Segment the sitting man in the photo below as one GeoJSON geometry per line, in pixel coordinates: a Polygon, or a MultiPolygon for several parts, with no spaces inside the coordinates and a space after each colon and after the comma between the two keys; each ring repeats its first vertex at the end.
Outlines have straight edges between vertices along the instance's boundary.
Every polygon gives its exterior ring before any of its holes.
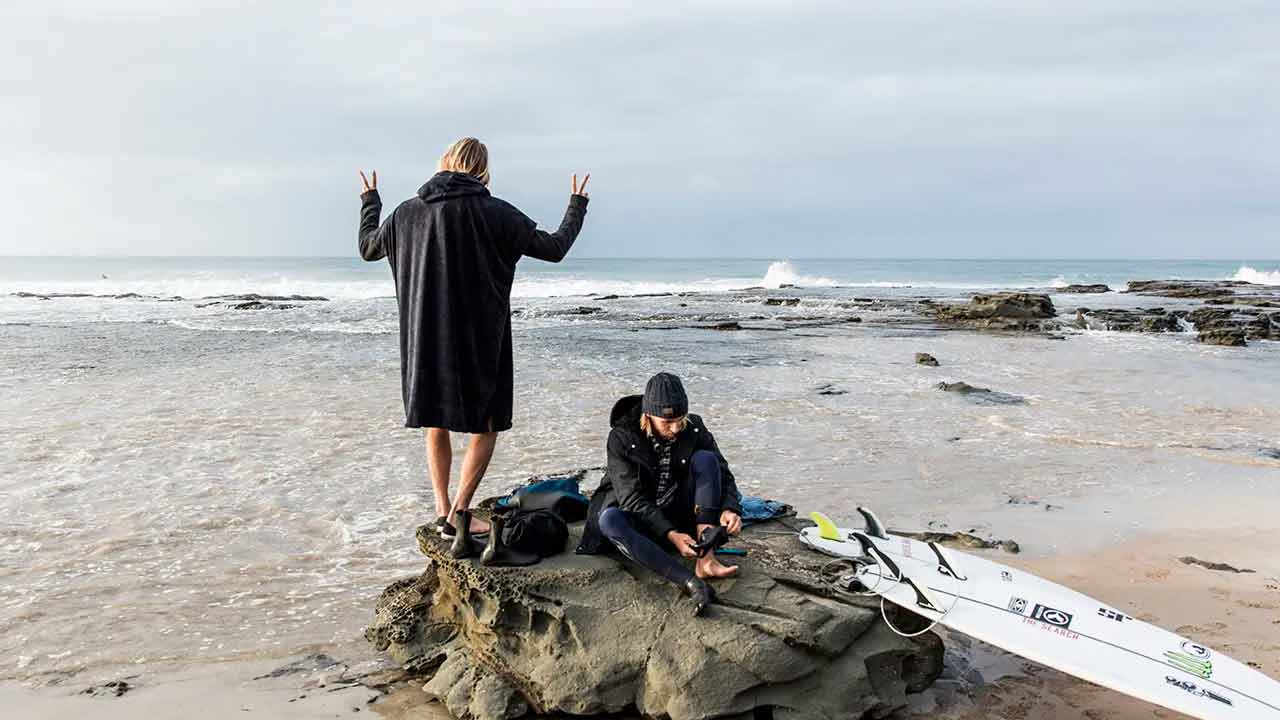
{"type": "Polygon", "coordinates": [[[700,614],[715,597],[703,579],[731,577],[739,568],[721,564],[714,554],[714,545],[722,544],[726,534],[737,535],[741,530],[741,498],[732,472],[700,416],[688,414],[688,399],[679,377],[661,372],[648,381],[644,394],[625,397],[616,402],[611,414],[612,427],[607,442],[607,471],[591,501],[586,528],[577,553],[598,555],[616,546],[625,556],[683,588],[693,600],[695,614],[700,614]],[[686,558],[697,558],[692,572],[668,551],[673,550],[686,558]]]}

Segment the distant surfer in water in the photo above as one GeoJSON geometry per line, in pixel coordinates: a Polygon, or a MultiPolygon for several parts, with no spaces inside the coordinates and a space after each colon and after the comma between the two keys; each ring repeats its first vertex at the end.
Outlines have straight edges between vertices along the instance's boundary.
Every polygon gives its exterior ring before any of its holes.
{"type": "Polygon", "coordinates": [[[597,555],[613,548],[679,586],[693,598],[695,614],[700,614],[714,598],[714,593],[704,580],[734,576],[739,568],[720,563],[713,550],[742,529],[741,498],[733,473],[701,417],[690,413],[688,399],[679,377],[661,372],[648,381],[643,395],[624,396],[611,411],[611,428],[607,442],[607,472],[591,501],[587,524],[577,553],[597,555]],[[693,572],[684,566],[671,552],[696,560],[693,572]]]}
{"type": "Polygon", "coordinates": [[[380,223],[382,204],[377,188],[377,173],[359,175],[363,184],[361,217],[358,236],[360,256],[368,262],[388,258],[395,281],[399,313],[402,388],[407,428],[425,428],[428,467],[442,536],[455,537],[454,553],[464,557],[477,550],[472,542],[457,542],[488,531],[488,525],[470,516],[469,505],[493,455],[498,433],[512,428],[513,374],[510,294],[517,262],[525,256],[556,263],[565,257],[582,228],[588,202],[586,175],[580,184],[573,174],[568,207],[557,232],[547,232],[515,207],[491,195],[487,146],[473,138],[463,138],[448,147],[439,161],[438,172],[380,223]],[[472,434],[462,466],[460,486],[451,502],[449,491],[452,458],[451,431],[472,434]]]}

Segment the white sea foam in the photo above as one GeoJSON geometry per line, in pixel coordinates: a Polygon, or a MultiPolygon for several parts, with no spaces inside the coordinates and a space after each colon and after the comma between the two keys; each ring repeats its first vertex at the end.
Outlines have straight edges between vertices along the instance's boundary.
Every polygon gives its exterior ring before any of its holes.
{"type": "Polygon", "coordinates": [[[771,263],[763,279],[760,284],[768,288],[777,288],[785,284],[803,287],[830,287],[838,284],[834,280],[827,278],[801,275],[789,261],[778,261],[771,263]]]}
{"type": "Polygon", "coordinates": [[[518,278],[513,287],[512,296],[519,298],[538,298],[613,294],[623,296],[665,293],[698,292],[724,292],[752,287],[778,288],[784,285],[803,287],[831,287],[839,284],[830,278],[802,275],[789,261],[776,261],[769,265],[763,277],[712,277],[683,281],[618,280],[576,275],[536,275],[518,278]]]}
{"type": "Polygon", "coordinates": [[[251,294],[320,296],[332,299],[369,299],[394,295],[394,286],[389,274],[385,278],[330,280],[280,273],[243,274],[208,272],[159,278],[33,281],[23,280],[0,282],[0,296],[22,292],[40,295],[66,294],[73,293],[107,297],[133,293],[147,299],[153,297],[168,298],[176,296],[188,299],[200,299],[214,296],[251,294]]]}
{"type": "Polygon", "coordinates": [[[1249,282],[1251,283],[1275,286],[1280,285],[1280,270],[1269,271],[1259,270],[1246,265],[1242,265],[1231,278],[1232,280],[1249,282]]]}
{"type": "Polygon", "coordinates": [[[708,278],[683,282],[674,282],[611,280],[579,276],[544,276],[519,277],[512,286],[512,298],[541,298],[598,295],[631,296],[649,294],[690,292],[723,292],[761,284],[757,281],[747,278],[738,279],[708,278]]]}

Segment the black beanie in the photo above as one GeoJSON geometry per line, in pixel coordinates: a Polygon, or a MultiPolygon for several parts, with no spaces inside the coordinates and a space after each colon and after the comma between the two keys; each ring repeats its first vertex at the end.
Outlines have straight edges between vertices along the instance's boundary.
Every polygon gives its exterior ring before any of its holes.
{"type": "Polygon", "coordinates": [[[652,377],[646,384],[642,404],[642,411],[646,414],[665,419],[682,417],[688,413],[688,399],[680,379],[675,375],[663,372],[652,377]]]}

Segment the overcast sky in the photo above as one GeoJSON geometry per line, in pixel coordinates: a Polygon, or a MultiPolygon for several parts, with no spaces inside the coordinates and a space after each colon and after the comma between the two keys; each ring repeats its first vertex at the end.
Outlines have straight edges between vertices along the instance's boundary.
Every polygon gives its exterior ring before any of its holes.
{"type": "Polygon", "coordinates": [[[573,171],[591,172],[592,204],[578,256],[1127,257],[1280,258],[1280,92],[1280,2],[1033,2],[1029,1],[625,3],[406,3],[376,0],[352,3],[193,3],[114,0],[109,3],[7,3],[0,12],[3,178],[1,254],[86,254],[353,255],[360,168],[377,168],[388,207],[410,196],[431,173],[442,149],[459,135],[477,135],[490,146],[494,191],[548,227],[559,223],[573,171]]]}

